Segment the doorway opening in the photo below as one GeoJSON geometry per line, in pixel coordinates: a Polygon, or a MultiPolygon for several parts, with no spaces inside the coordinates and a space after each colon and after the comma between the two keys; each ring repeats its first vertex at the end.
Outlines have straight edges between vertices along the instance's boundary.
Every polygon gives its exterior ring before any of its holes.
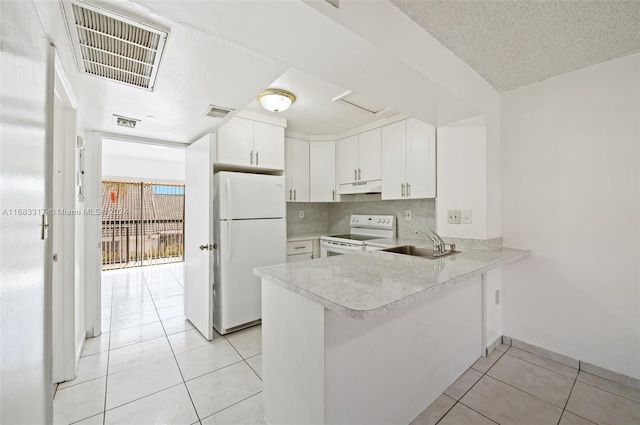
{"type": "Polygon", "coordinates": [[[184,261],[184,184],[144,182],[131,182],[111,180],[102,180],[102,271],[179,262],[184,261]]]}

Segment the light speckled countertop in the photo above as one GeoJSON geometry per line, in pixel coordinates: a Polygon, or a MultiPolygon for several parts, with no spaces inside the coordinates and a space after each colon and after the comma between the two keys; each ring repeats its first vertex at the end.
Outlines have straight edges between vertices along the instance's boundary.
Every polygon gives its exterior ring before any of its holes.
{"type": "Polygon", "coordinates": [[[300,233],[287,235],[287,241],[290,242],[303,240],[314,239],[319,239],[321,235],[322,236],[328,235],[330,234],[327,230],[322,232],[300,233]]]}
{"type": "MultiPolygon", "coordinates": [[[[467,250],[457,254],[434,260],[389,253],[378,251],[332,257],[303,262],[283,264],[255,269],[255,274],[282,286],[337,313],[356,319],[364,319],[382,316],[387,312],[419,300],[456,283],[498,267],[517,261],[529,255],[531,251],[503,248],[491,251],[467,250]]],[[[423,240],[401,239],[381,241],[387,242],[392,246],[408,244],[426,247],[432,247],[423,240]]]]}

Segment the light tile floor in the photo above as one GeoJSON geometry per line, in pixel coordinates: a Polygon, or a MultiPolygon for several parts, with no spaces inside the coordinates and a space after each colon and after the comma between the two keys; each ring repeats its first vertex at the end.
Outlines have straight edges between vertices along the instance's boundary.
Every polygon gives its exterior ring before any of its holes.
{"type": "Polygon", "coordinates": [[[183,265],[179,263],[107,272],[102,273],[102,317],[103,335],[87,340],[80,361],[77,379],[59,385],[54,398],[54,424],[200,424],[263,424],[264,404],[262,397],[261,362],[261,327],[257,326],[226,336],[217,335],[211,343],[203,338],[184,317],[183,265]]]}
{"type": "Polygon", "coordinates": [[[640,425],[640,391],[583,372],[573,368],[522,350],[502,344],[488,356],[478,360],[413,421],[411,425],[569,425],[640,425]]]}
{"type": "MultiPolygon", "coordinates": [[[[119,271],[104,272],[102,280],[103,335],[86,341],[76,380],[59,385],[54,398],[54,424],[204,424],[264,424],[264,405],[262,396],[261,327],[257,326],[225,336],[218,335],[209,343],[184,318],[183,264],[170,264],[119,271]]],[[[513,424],[518,425],[640,425],[640,391],[577,370],[567,366],[503,344],[489,356],[481,358],[415,419],[411,425],[513,424]]]]}

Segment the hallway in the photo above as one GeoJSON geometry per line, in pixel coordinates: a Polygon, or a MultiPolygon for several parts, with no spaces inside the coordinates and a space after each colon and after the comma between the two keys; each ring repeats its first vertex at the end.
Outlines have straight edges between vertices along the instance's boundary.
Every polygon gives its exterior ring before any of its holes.
{"type": "Polygon", "coordinates": [[[86,340],[76,380],[59,384],[54,399],[54,424],[130,424],[165,423],[178,424],[263,423],[263,411],[261,369],[261,328],[257,326],[225,336],[218,335],[210,342],[204,339],[184,317],[184,272],[183,263],[102,272],[102,336],[86,340]]]}

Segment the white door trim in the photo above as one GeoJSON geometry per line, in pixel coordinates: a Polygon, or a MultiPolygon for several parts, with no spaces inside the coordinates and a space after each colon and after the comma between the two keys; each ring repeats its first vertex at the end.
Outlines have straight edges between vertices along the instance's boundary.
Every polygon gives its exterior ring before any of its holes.
{"type": "Polygon", "coordinates": [[[54,90],[53,133],[53,165],[52,176],[53,186],[52,199],[54,212],[50,215],[50,229],[53,247],[52,259],[52,328],[52,374],[54,382],[68,381],[75,378],[84,338],[77,338],[78,326],[76,319],[78,304],[76,297],[76,285],[81,285],[75,274],[75,229],[77,221],[83,217],[63,214],[60,210],[72,211],[76,209],[75,195],[76,145],[76,103],[75,98],[59,57],[56,51],[54,62],[54,90]]]}

